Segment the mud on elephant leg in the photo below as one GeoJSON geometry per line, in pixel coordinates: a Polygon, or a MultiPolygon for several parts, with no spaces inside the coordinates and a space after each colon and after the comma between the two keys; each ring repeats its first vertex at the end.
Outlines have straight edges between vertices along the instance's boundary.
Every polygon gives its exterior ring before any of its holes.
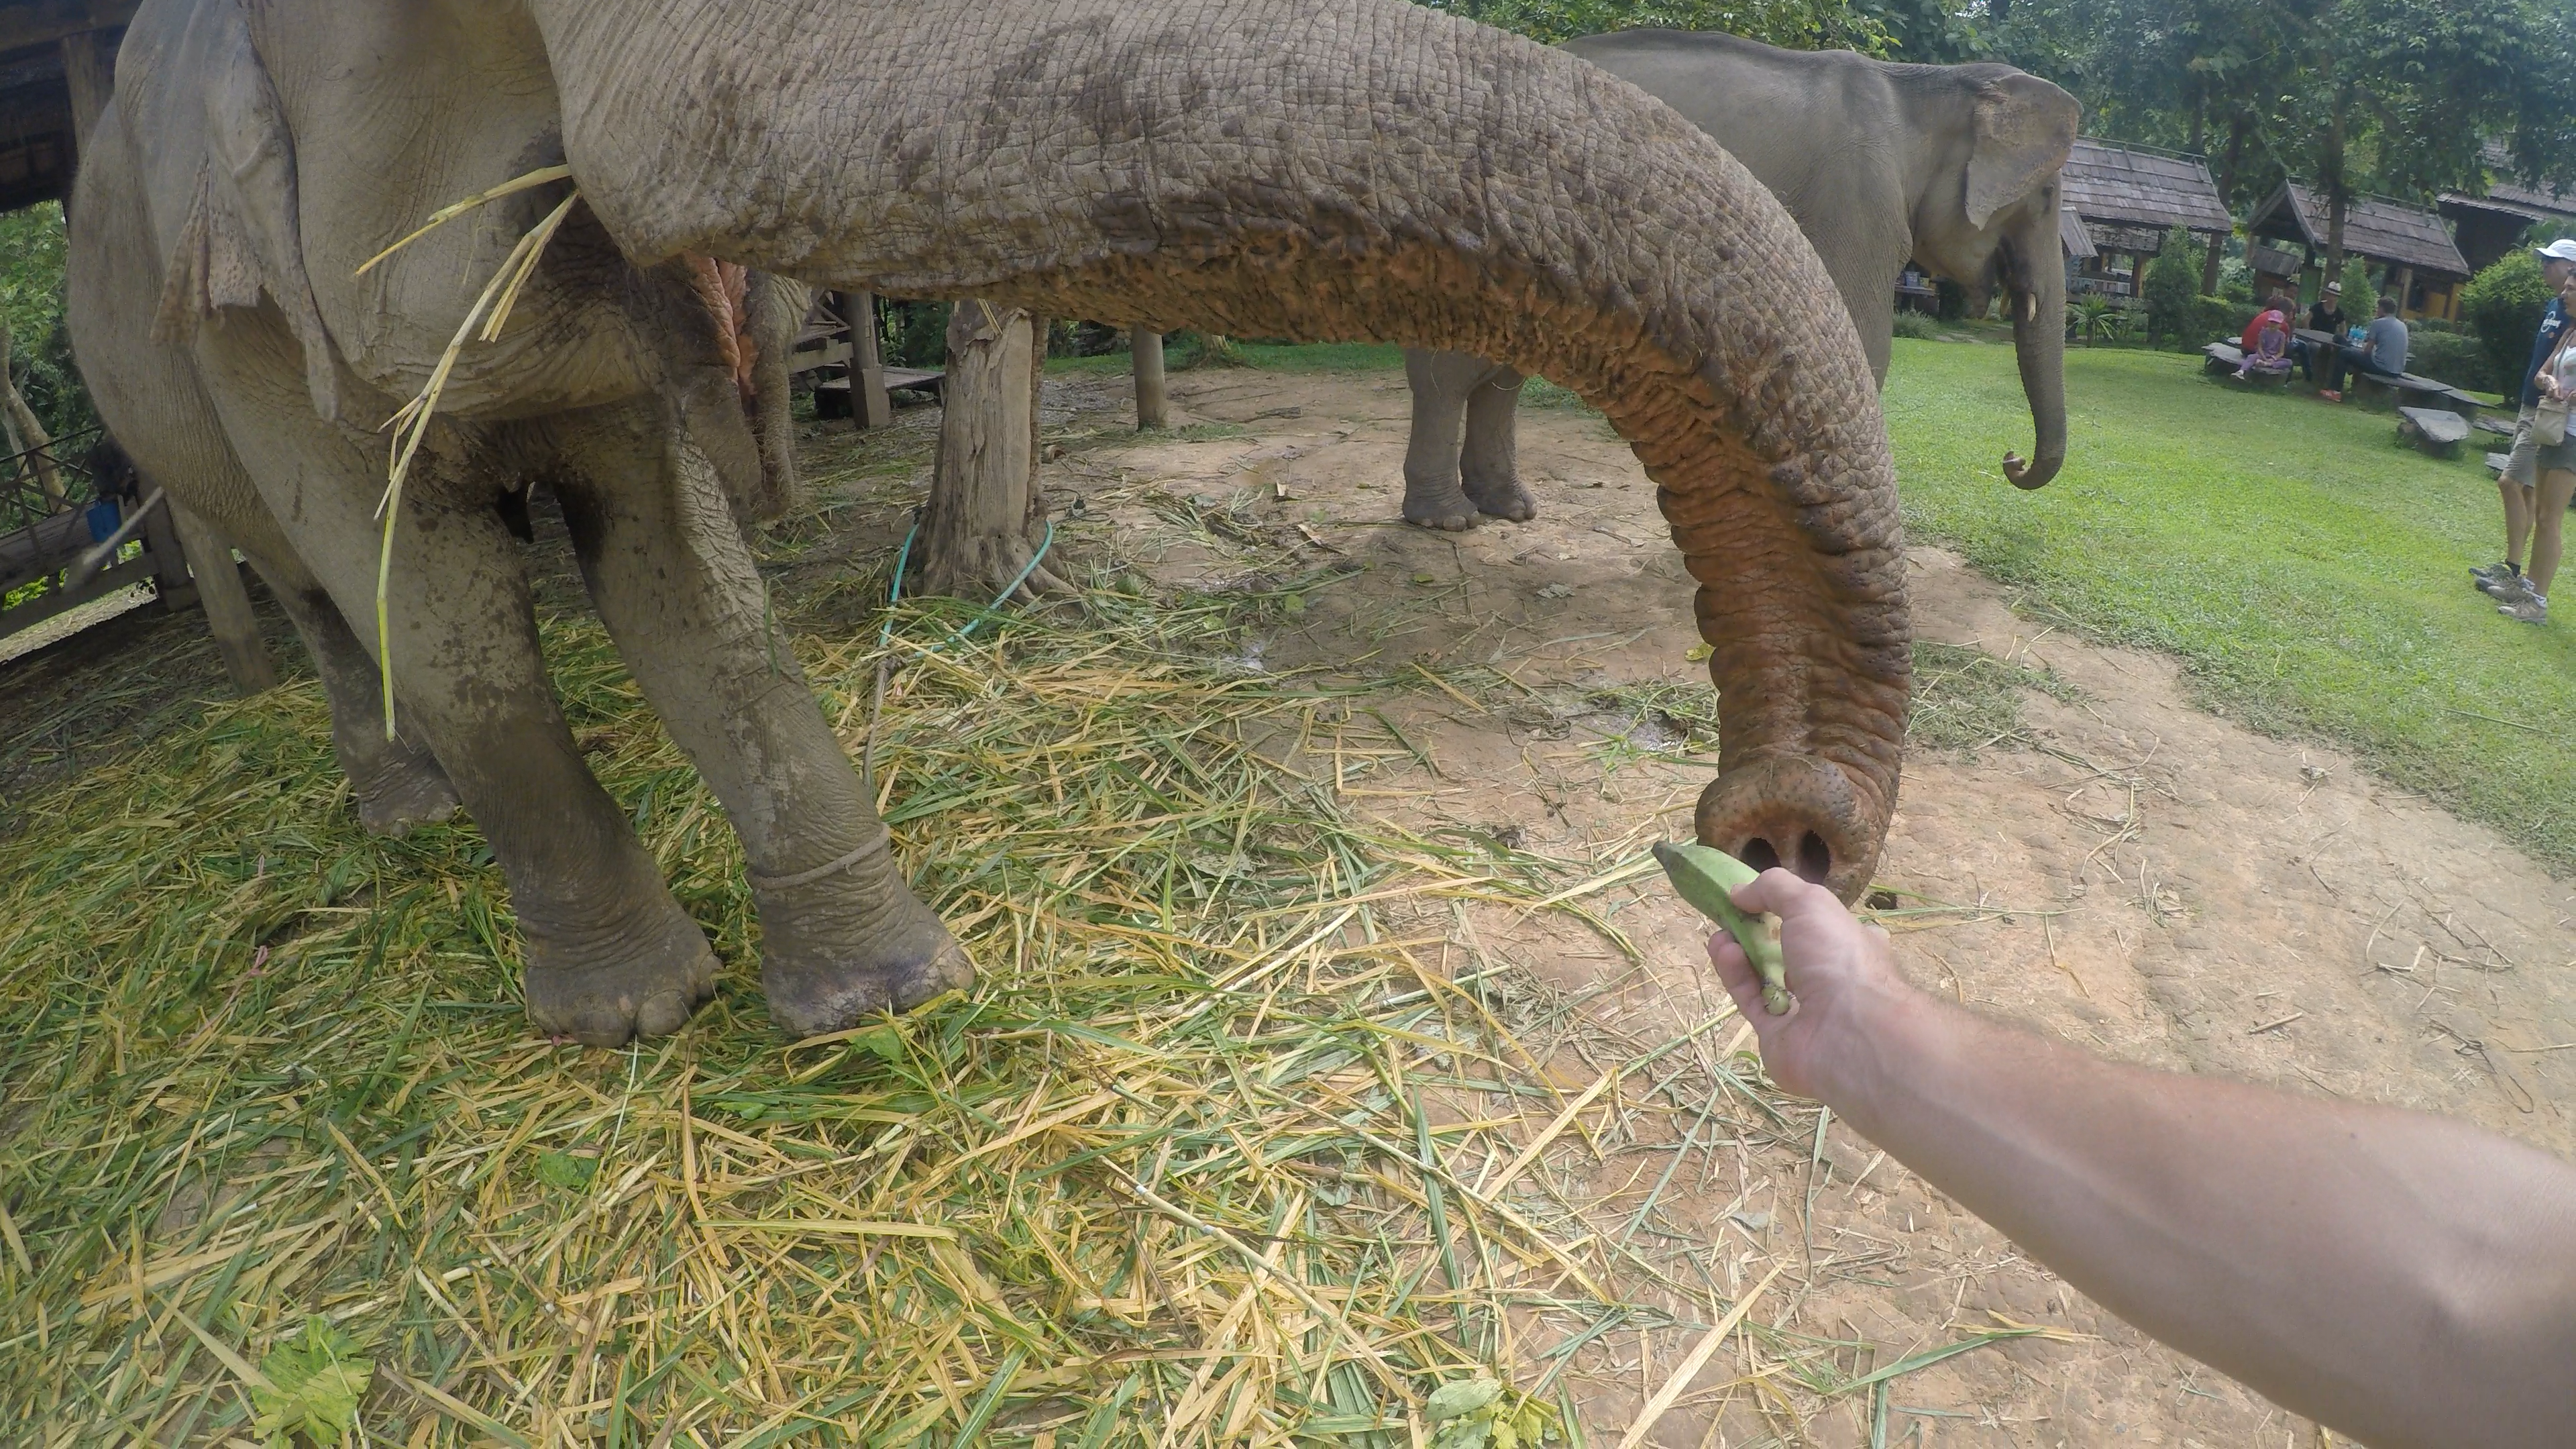
{"type": "Polygon", "coordinates": [[[1516,411],[1525,377],[1509,367],[1496,367],[1472,389],[1467,400],[1460,472],[1465,496],[1485,515],[1520,523],[1537,517],[1537,504],[1518,476],[1516,454],[1516,411]]]}
{"type": "Polygon", "coordinates": [[[770,616],[761,579],[705,459],[643,406],[587,414],[572,452],[582,469],[556,485],[592,597],[647,696],[721,801],[742,842],[763,931],[763,984],[781,1031],[799,1037],[842,1029],[883,1010],[904,1010],[972,980],[972,967],[952,936],[910,892],[848,754],[832,733],[795,663],[792,642],[770,616]]]}
{"type": "Polygon", "coordinates": [[[378,666],[320,583],[299,564],[254,560],[312,656],[331,703],[334,752],[353,789],[362,823],[371,834],[397,839],[416,826],[447,820],[463,806],[453,784],[430,750],[405,733],[386,739],[378,666]]]}

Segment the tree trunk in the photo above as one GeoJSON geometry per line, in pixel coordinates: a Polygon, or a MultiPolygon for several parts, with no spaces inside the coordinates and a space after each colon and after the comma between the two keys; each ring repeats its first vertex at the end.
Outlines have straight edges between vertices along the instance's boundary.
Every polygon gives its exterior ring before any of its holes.
{"type": "MultiPolygon", "coordinates": [[[[2217,187],[2222,206],[2234,215],[2234,190],[2241,165],[2243,148],[2249,123],[2241,111],[2231,118],[2229,143],[2222,163],[2217,187]]],[[[2205,259],[2201,287],[2201,295],[2214,297],[2217,293],[2226,238],[2223,234],[2211,240],[2205,259]]]]}
{"type": "Polygon", "coordinates": [[[1138,429],[1167,429],[1169,425],[1169,398],[1162,334],[1139,329],[1131,330],[1131,350],[1135,382],[1138,429]]]}
{"type": "Polygon", "coordinates": [[[2328,252],[2325,275],[2330,279],[2340,280],[2345,260],[2344,231],[2350,193],[2345,169],[2346,112],[2347,98],[2339,86],[2335,94],[2320,179],[2326,189],[2329,208],[2328,252]]]}
{"type": "MultiPolygon", "coordinates": [[[[1047,510],[1036,476],[1039,390],[1042,384],[1041,322],[1026,311],[967,300],[953,308],[948,330],[941,434],[932,485],[917,547],[919,593],[949,595],[986,603],[1033,562],[1047,510]]],[[[1041,564],[1030,572],[1019,592],[1024,598],[1072,590],[1041,564]]]]}
{"type": "Polygon", "coordinates": [[[49,506],[58,513],[69,506],[55,461],[46,451],[52,444],[51,437],[16,388],[11,373],[12,339],[5,321],[0,321],[0,416],[5,416],[13,436],[12,453],[30,449],[27,461],[49,506]]]}

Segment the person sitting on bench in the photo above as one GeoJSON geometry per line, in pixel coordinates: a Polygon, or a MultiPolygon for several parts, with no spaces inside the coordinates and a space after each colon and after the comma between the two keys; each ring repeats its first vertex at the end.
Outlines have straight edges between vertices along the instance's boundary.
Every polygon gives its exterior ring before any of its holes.
{"type": "Polygon", "coordinates": [[[2392,294],[2379,297],[2378,315],[2370,324],[2359,347],[2340,346],[2331,362],[2327,388],[2320,396],[2338,402],[2347,376],[2394,383],[2404,374],[2409,346],[2409,334],[2405,324],[2397,317],[2398,301],[2392,294]]]}

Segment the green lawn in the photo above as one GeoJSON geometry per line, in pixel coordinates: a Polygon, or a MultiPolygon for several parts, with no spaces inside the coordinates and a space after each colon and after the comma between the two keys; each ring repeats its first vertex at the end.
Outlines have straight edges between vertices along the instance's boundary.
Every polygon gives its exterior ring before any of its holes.
{"type": "Polygon", "coordinates": [[[2006,447],[2027,451],[2030,426],[2009,348],[1898,339],[1885,398],[1911,536],[1957,548],[1987,575],[2026,591],[2024,606],[2107,640],[2165,650],[2182,658],[2205,703],[2263,730],[2317,732],[2357,751],[2386,776],[2499,829],[2562,874],[2576,864],[2576,608],[2542,629],[2506,621],[2469,584],[2467,570],[2501,556],[2501,517],[2492,480],[2471,450],[2500,441],[2475,433],[2461,460],[2437,461],[2394,446],[2394,414],[2224,386],[2202,379],[2197,356],[2074,348],[2068,354],[2070,460],[2044,492],[2025,495],[2001,481],[1997,462],[2006,447]]]}

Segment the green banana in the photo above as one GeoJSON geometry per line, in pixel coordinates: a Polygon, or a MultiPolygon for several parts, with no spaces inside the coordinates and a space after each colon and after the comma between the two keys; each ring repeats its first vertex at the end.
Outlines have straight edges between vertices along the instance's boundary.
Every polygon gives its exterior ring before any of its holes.
{"type": "Polygon", "coordinates": [[[1795,1005],[1785,983],[1785,968],[1779,944],[1760,917],[1747,913],[1733,902],[1732,890],[1757,878],[1758,872],[1724,851],[1692,843],[1672,844],[1657,842],[1652,852],[1683,899],[1726,929],[1746,953],[1763,984],[1763,998],[1770,1015],[1787,1015],[1795,1005]]]}

